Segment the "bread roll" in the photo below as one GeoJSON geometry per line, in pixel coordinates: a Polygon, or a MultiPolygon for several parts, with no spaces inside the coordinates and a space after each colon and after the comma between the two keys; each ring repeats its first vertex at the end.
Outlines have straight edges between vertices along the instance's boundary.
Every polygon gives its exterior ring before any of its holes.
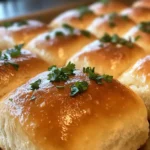
{"type": "Polygon", "coordinates": [[[132,45],[132,44],[129,40],[129,45],[123,45],[119,44],[119,40],[123,40],[124,39],[120,39],[118,36],[114,35],[112,37],[108,35],[106,35],[102,38],[101,39],[103,40],[98,40],[90,44],[85,47],[71,58],[67,61],[69,62],[70,61],[76,64],[77,68],[82,68],[83,65],[85,67],[90,66],[95,67],[96,71],[99,73],[104,74],[108,74],[112,75],[116,78],[120,75],[132,65],[139,59],[145,56],[146,54],[143,49],[142,49],[138,46],[134,44],[132,45]],[[112,40],[112,41],[109,41],[109,37],[112,40]],[[116,44],[115,41],[113,43],[113,40],[116,40],[116,44]],[[132,46],[130,48],[130,43],[132,46]],[[105,37],[106,43],[104,40],[105,37]],[[108,38],[108,43],[107,41],[108,38]]]}
{"type": "Polygon", "coordinates": [[[150,8],[150,1],[148,0],[138,0],[140,1],[135,1],[133,5],[133,7],[143,7],[150,8]]]}
{"type": "Polygon", "coordinates": [[[45,60],[50,64],[54,64],[54,63],[59,66],[61,66],[65,65],[67,59],[68,59],[77,52],[83,47],[96,39],[93,35],[88,32],[84,30],[82,30],[74,29],[74,28],[70,26],[65,24],[63,27],[55,29],[50,32],[47,32],[40,35],[34,39],[28,44],[26,48],[35,53],[45,60]]]}
{"type": "Polygon", "coordinates": [[[146,21],[150,20],[150,9],[149,8],[141,7],[135,7],[126,9],[120,13],[124,14],[122,15],[126,15],[135,22],[138,23],[143,22],[141,21],[146,21]]]}
{"type": "Polygon", "coordinates": [[[124,36],[126,38],[135,38],[137,39],[136,42],[139,46],[143,48],[147,53],[150,53],[150,43],[149,45],[150,37],[150,22],[142,22],[140,23],[134,27],[129,30],[124,36]]]}
{"type": "Polygon", "coordinates": [[[2,51],[2,53],[0,57],[0,95],[0,99],[6,94],[12,90],[16,88],[25,82],[39,73],[48,69],[48,64],[42,60],[38,58],[38,57],[27,50],[21,49],[21,47],[17,46],[15,48],[4,51],[2,51]]]}
{"type": "Polygon", "coordinates": [[[47,30],[48,30],[47,26],[40,22],[35,20],[30,20],[26,21],[22,21],[13,23],[7,22],[2,25],[4,26],[0,26],[0,50],[4,50],[4,49],[12,47],[17,44],[19,44],[26,43],[39,34],[47,30]]]}
{"type": "Polygon", "coordinates": [[[3,149],[18,150],[92,150],[137,150],[142,145],[143,145],[148,137],[148,125],[146,108],[142,100],[130,90],[118,82],[114,80],[107,82],[102,78],[103,84],[97,84],[94,80],[90,80],[87,74],[84,74],[80,71],[74,71],[74,75],[70,76],[67,81],[55,82],[50,82],[48,78],[52,72],[45,72],[37,76],[11,93],[6,99],[1,102],[0,107],[0,145],[3,149]],[[76,89],[73,93],[79,89],[74,87],[80,84],[80,88],[85,91],[83,91],[72,97],[70,93],[72,87],[76,89]],[[38,88],[33,91],[32,87],[30,86],[38,82],[38,88]],[[86,89],[81,85],[84,81],[88,87],[86,89]]]}
{"type": "Polygon", "coordinates": [[[149,120],[150,118],[150,54],[142,59],[138,60],[133,66],[122,75],[119,79],[122,83],[128,86],[138,94],[143,100],[146,105],[148,112],[149,120]]]}
{"type": "Polygon", "coordinates": [[[50,28],[56,28],[62,26],[62,24],[66,23],[76,28],[82,29],[86,29],[90,24],[96,17],[96,15],[92,12],[94,11],[90,10],[87,6],[82,6],[82,7],[75,9],[67,11],[63,13],[58,16],[53,20],[52,21],[49,25],[50,28]]]}
{"type": "Polygon", "coordinates": [[[107,0],[103,1],[103,0],[100,2],[100,1],[95,3],[90,6],[90,9],[97,15],[101,15],[113,12],[119,12],[128,7],[123,3],[119,1],[115,0],[107,0]]]}
{"type": "Polygon", "coordinates": [[[103,36],[106,32],[110,34],[111,35],[115,34],[116,32],[119,36],[123,36],[129,29],[135,25],[135,23],[130,19],[126,16],[124,15],[120,15],[116,13],[112,13],[105,15],[101,17],[96,18],[88,28],[89,31],[98,37],[99,37],[103,36]]]}

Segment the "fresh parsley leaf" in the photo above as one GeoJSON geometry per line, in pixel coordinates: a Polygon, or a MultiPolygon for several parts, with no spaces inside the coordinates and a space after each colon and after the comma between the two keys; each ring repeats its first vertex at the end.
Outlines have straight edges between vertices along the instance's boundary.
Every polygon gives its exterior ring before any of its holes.
{"type": "Polygon", "coordinates": [[[114,27],[116,26],[115,19],[118,15],[116,14],[118,13],[112,12],[114,13],[110,13],[108,16],[109,26],[113,28],[114,27]]]}
{"type": "Polygon", "coordinates": [[[98,0],[98,2],[100,2],[106,5],[107,4],[111,1],[109,0],[98,0]]]}
{"type": "Polygon", "coordinates": [[[73,73],[75,69],[75,64],[74,64],[70,62],[69,62],[66,67],[61,68],[55,67],[57,66],[52,66],[48,69],[50,72],[48,75],[48,80],[51,80],[49,81],[53,82],[56,81],[54,82],[67,81],[69,79],[69,75],[73,75],[75,73],[73,73]]]}
{"type": "Polygon", "coordinates": [[[45,38],[46,40],[50,40],[50,35],[46,35],[45,38]]]}
{"type": "Polygon", "coordinates": [[[14,24],[11,22],[4,22],[2,25],[6,28],[8,28],[14,24]]]}
{"type": "Polygon", "coordinates": [[[56,86],[56,88],[60,89],[64,89],[64,86],[56,86]]]}
{"type": "Polygon", "coordinates": [[[67,24],[63,24],[62,27],[66,29],[71,33],[69,34],[73,34],[75,29],[71,26],[67,24]]]}
{"type": "Polygon", "coordinates": [[[139,35],[135,37],[134,40],[135,42],[139,40],[141,37],[140,35],[139,35]]]}
{"type": "Polygon", "coordinates": [[[55,34],[56,37],[64,36],[64,33],[60,31],[56,31],[55,34]]]}
{"type": "Polygon", "coordinates": [[[15,63],[11,62],[5,62],[4,63],[6,66],[11,65],[17,72],[19,68],[19,65],[15,63]]]}
{"type": "Polygon", "coordinates": [[[131,48],[133,47],[133,43],[132,40],[128,39],[130,40],[127,40],[118,36],[119,35],[115,34],[111,36],[109,34],[105,33],[104,36],[103,35],[100,39],[101,42],[106,43],[110,43],[123,45],[128,47],[131,48]]]}
{"type": "Polygon", "coordinates": [[[18,45],[17,45],[13,48],[11,49],[9,49],[5,52],[8,54],[13,58],[15,58],[21,55],[21,50],[24,45],[25,44],[20,44],[18,45]]]}
{"type": "Polygon", "coordinates": [[[139,24],[138,25],[139,30],[141,30],[141,31],[146,33],[150,33],[150,22],[142,22],[139,24]]]}
{"type": "Polygon", "coordinates": [[[78,8],[77,9],[77,10],[80,14],[80,19],[82,19],[84,15],[91,14],[93,14],[93,11],[88,8],[90,7],[86,6],[82,6],[78,8]]]}
{"type": "Polygon", "coordinates": [[[41,79],[39,79],[33,83],[29,84],[31,85],[31,90],[34,90],[32,91],[39,89],[41,87],[39,87],[41,83],[41,79]]]}
{"type": "Polygon", "coordinates": [[[96,73],[95,72],[95,68],[87,67],[88,68],[83,68],[83,72],[88,74],[89,78],[92,80],[96,81],[97,84],[103,84],[103,81],[108,82],[112,82],[113,76],[107,75],[103,74],[105,75],[100,75],[96,73]]]}
{"type": "Polygon", "coordinates": [[[87,90],[88,88],[88,83],[86,81],[78,82],[80,81],[77,82],[73,85],[71,87],[71,91],[70,96],[74,97],[75,96],[87,90]]]}
{"type": "Polygon", "coordinates": [[[12,102],[14,100],[12,98],[8,98],[10,99],[8,100],[12,102]]]}
{"type": "Polygon", "coordinates": [[[91,37],[91,33],[89,31],[85,30],[80,30],[81,34],[85,36],[86,37],[90,38],[91,37]]]}

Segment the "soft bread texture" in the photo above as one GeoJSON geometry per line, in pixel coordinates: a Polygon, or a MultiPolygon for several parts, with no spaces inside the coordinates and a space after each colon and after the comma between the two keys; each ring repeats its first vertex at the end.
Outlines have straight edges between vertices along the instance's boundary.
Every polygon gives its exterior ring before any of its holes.
{"type": "Polygon", "coordinates": [[[94,34],[95,36],[99,37],[103,36],[106,32],[110,34],[111,35],[115,34],[116,32],[119,36],[123,36],[129,29],[135,25],[135,24],[132,20],[125,16],[114,13],[111,13],[95,19],[92,23],[88,28],[87,30],[94,34]]]}
{"type": "Polygon", "coordinates": [[[43,72],[43,71],[47,70],[47,69],[49,65],[45,62],[39,58],[38,57],[27,50],[21,50],[21,55],[16,58],[12,58],[12,59],[8,61],[11,62],[15,63],[19,65],[19,67],[18,71],[11,65],[6,65],[4,61],[1,60],[0,63],[0,99],[6,94],[8,94],[8,93],[24,83],[39,73],[43,72]]]}
{"type": "MultiPolygon", "coordinates": [[[[139,38],[136,42],[136,44],[143,48],[144,49],[146,53],[150,53],[150,42],[149,44],[150,40],[150,33],[146,32],[144,32],[141,30],[140,29],[138,25],[136,26],[135,26],[128,31],[124,36],[124,37],[128,39],[131,38],[135,39],[136,37],[140,37],[139,38]]],[[[149,26],[150,28],[150,25],[149,26]]]]}
{"type": "Polygon", "coordinates": [[[34,20],[30,20],[26,21],[27,23],[28,24],[21,25],[17,25],[20,23],[15,23],[11,26],[7,27],[7,28],[3,26],[0,27],[0,50],[1,50],[12,47],[17,44],[27,43],[28,42],[33,38],[39,34],[46,31],[47,29],[48,31],[48,27],[44,24],[38,21],[34,20]]]}
{"type": "Polygon", "coordinates": [[[124,15],[126,15],[135,22],[138,23],[143,22],[141,21],[146,21],[150,20],[150,9],[149,8],[141,7],[134,7],[132,8],[128,8],[122,11],[121,13],[124,15]]]}
{"type": "Polygon", "coordinates": [[[148,0],[138,0],[140,1],[136,1],[133,3],[133,7],[141,7],[150,8],[150,1],[148,0]]]}
{"type": "Polygon", "coordinates": [[[96,17],[96,16],[90,9],[88,10],[92,12],[89,12],[82,15],[78,9],[74,9],[76,10],[70,10],[63,13],[58,16],[53,20],[52,21],[49,25],[50,28],[56,28],[62,26],[62,24],[66,23],[76,28],[82,29],[86,29],[96,17]]]}
{"type": "Polygon", "coordinates": [[[99,2],[93,3],[89,8],[97,15],[101,15],[113,12],[120,12],[124,9],[128,7],[123,3],[116,0],[109,0],[111,1],[107,1],[109,2],[105,4],[106,3],[99,2]]]}
{"type": "Polygon", "coordinates": [[[69,81],[58,83],[50,83],[47,79],[48,72],[43,73],[32,79],[27,83],[14,91],[4,100],[0,103],[0,145],[3,149],[10,150],[49,150],[47,149],[56,150],[84,150],[82,149],[91,150],[137,150],[140,146],[144,144],[148,137],[148,129],[147,112],[143,102],[139,97],[130,90],[118,82],[114,80],[110,83],[106,83],[99,85],[94,81],[90,80],[87,76],[80,71],[76,71],[74,76],[71,77],[69,81]],[[76,82],[86,80],[89,84],[88,90],[75,97],[70,97],[70,86],[76,82]],[[30,90],[30,84],[39,79],[43,80],[39,89],[34,92],[30,90]],[[57,89],[55,85],[63,85],[65,89],[57,89]],[[36,100],[31,100],[32,95],[36,96],[36,100]],[[11,97],[12,101],[9,101],[11,97]]]}
{"type": "Polygon", "coordinates": [[[98,40],[90,44],[85,47],[79,52],[69,59],[68,62],[71,61],[71,62],[76,64],[77,68],[88,67],[88,66],[95,67],[96,71],[101,74],[108,74],[112,75],[116,78],[119,76],[132,65],[139,59],[145,56],[146,54],[143,49],[142,49],[136,45],[133,46],[133,48],[130,48],[126,46],[122,46],[115,44],[108,43],[104,44],[98,40]],[[99,46],[102,44],[104,46],[99,46]]]}
{"type": "Polygon", "coordinates": [[[141,59],[134,64],[136,65],[134,65],[122,75],[119,79],[122,83],[128,86],[139,95],[143,100],[147,108],[148,112],[149,120],[150,118],[150,55],[149,55],[141,59]]]}
{"type": "Polygon", "coordinates": [[[68,29],[62,28],[57,28],[57,29],[50,31],[52,32],[47,32],[40,35],[29,43],[26,48],[40,56],[40,57],[44,59],[50,64],[54,64],[54,63],[59,66],[63,66],[69,58],[81,49],[81,48],[95,40],[97,38],[91,34],[88,36],[82,34],[80,30],[75,29],[72,34],[68,29]],[[56,36],[56,33],[60,32],[64,35],[58,36],[56,36]],[[47,41],[46,37],[48,36],[50,37],[47,41]]]}

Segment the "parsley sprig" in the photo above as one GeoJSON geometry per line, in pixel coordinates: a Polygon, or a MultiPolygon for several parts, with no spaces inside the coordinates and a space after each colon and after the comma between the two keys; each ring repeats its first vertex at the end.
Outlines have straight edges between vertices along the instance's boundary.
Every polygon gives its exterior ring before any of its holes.
{"type": "Polygon", "coordinates": [[[39,89],[40,87],[40,85],[42,81],[43,80],[39,79],[38,80],[30,84],[31,86],[31,90],[34,90],[32,91],[39,89]]]}
{"type": "Polygon", "coordinates": [[[108,82],[112,82],[113,76],[107,75],[103,74],[105,75],[100,75],[96,73],[95,72],[95,68],[87,67],[86,69],[84,66],[83,71],[85,73],[87,73],[90,79],[96,81],[97,84],[103,84],[103,81],[108,82]]]}
{"type": "Polygon", "coordinates": [[[110,43],[122,45],[126,46],[130,48],[133,48],[133,41],[131,39],[127,40],[118,36],[117,34],[112,35],[112,36],[106,33],[105,32],[104,37],[103,35],[100,39],[99,38],[100,42],[106,43],[110,43]]]}
{"type": "Polygon", "coordinates": [[[48,75],[48,80],[50,80],[52,82],[56,81],[54,82],[67,81],[68,80],[70,75],[74,75],[75,68],[75,64],[74,64],[70,62],[69,62],[67,66],[62,68],[58,68],[57,66],[52,66],[48,69],[50,72],[48,75]]]}
{"type": "Polygon", "coordinates": [[[81,81],[79,82],[80,81],[77,82],[73,85],[71,87],[71,91],[70,96],[73,97],[87,90],[88,88],[88,83],[85,81],[81,81]]]}
{"type": "Polygon", "coordinates": [[[141,31],[146,33],[150,33],[150,22],[142,22],[139,24],[138,25],[139,30],[141,30],[141,31]]]}
{"type": "Polygon", "coordinates": [[[12,58],[16,58],[20,56],[21,54],[21,50],[24,45],[25,44],[19,44],[21,45],[17,45],[13,47],[15,48],[7,49],[4,53],[0,52],[0,60],[4,61],[4,64],[7,66],[11,65],[16,71],[19,69],[19,65],[15,63],[8,61],[12,58]]]}

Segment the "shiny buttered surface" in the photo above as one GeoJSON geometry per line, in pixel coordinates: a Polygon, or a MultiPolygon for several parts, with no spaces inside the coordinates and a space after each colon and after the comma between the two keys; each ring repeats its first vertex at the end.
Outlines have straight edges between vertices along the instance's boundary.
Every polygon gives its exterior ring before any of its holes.
{"type": "Polygon", "coordinates": [[[16,22],[6,22],[0,25],[0,126],[0,147],[3,150],[137,150],[145,145],[143,150],[150,150],[148,137],[149,127],[148,121],[150,118],[150,85],[149,81],[150,67],[150,48],[149,44],[150,38],[150,4],[149,0],[142,0],[136,1],[131,5],[124,4],[123,1],[111,0],[100,0],[88,6],[82,6],[64,12],[57,16],[48,24],[35,20],[23,20],[16,22]]]}
{"type": "Polygon", "coordinates": [[[58,150],[60,149],[65,150],[92,150],[90,149],[98,150],[100,149],[115,150],[138,149],[142,145],[148,137],[148,129],[147,112],[143,101],[135,94],[130,90],[115,80],[113,80],[111,76],[103,76],[96,74],[92,68],[84,68],[84,72],[73,69],[70,63],[69,67],[61,68],[54,66],[49,69],[49,72],[45,72],[37,76],[22,86],[15,90],[7,97],[3,101],[0,105],[0,145],[5,149],[21,150],[32,149],[39,149],[43,150],[47,149],[58,150]],[[91,71],[96,77],[91,79],[91,71]],[[61,75],[56,74],[59,69],[61,75]],[[54,78],[54,73],[58,77],[54,78]],[[63,80],[66,76],[67,80],[63,80]],[[7,123],[11,121],[11,125],[7,123]],[[15,138],[12,137],[16,134],[15,138]]]}

